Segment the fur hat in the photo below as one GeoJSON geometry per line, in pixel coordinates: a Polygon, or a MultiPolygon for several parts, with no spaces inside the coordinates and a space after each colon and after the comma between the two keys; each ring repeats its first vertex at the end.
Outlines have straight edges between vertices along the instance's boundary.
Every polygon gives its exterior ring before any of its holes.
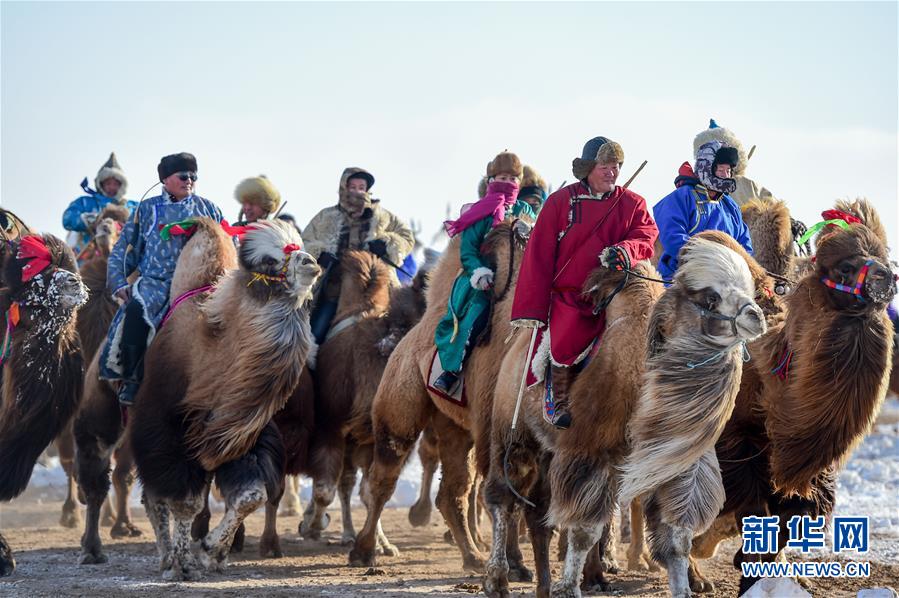
{"type": "Polygon", "coordinates": [[[701,132],[694,138],[693,146],[694,160],[698,155],[699,151],[702,146],[712,141],[719,141],[723,146],[736,148],[738,156],[737,164],[733,168],[733,176],[740,176],[745,173],[747,165],[747,157],[742,145],[738,138],[728,129],[719,126],[714,119],[710,119],[709,128],[701,132]]]}
{"type": "Polygon", "coordinates": [[[486,196],[488,185],[488,177],[485,175],[480,178],[477,191],[478,197],[480,199],[486,196]]]}
{"type": "Polygon", "coordinates": [[[623,149],[618,143],[601,136],[598,136],[587,141],[583,148],[581,157],[573,159],[572,166],[572,171],[574,176],[579,180],[583,180],[587,178],[589,174],[597,164],[617,163],[622,164],[624,160],[624,154],[623,149]]]}
{"type": "Polygon", "coordinates": [[[245,179],[239,183],[235,189],[234,194],[237,201],[242,204],[248,202],[261,208],[269,214],[276,212],[281,202],[281,197],[279,192],[271,182],[264,174],[257,177],[253,177],[245,179]]]}
{"type": "Polygon", "coordinates": [[[118,180],[120,184],[120,188],[112,199],[121,200],[124,196],[127,190],[127,179],[117,160],[115,153],[113,151],[107,160],[97,173],[95,180],[95,187],[100,193],[104,193],[101,184],[105,181],[111,178],[118,180]]]}
{"type": "Polygon", "coordinates": [[[528,165],[523,165],[523,175],[520,186],[519,199],[523,199],[527,197],[539,197],[542,202],[546,200],[548,189],[546,182],[534,168],[528,165]]]}
{"type": "Polygon", "coordinates": [[[197,162],[195,156],[186,152],[164,156],[157,167],[157,170],[160,182],[172,175],[181,172],[198,172],[197,162]]]}
{"type": "Polygon", "coordinates": [[[496,156],[487,166],[486,173],[487,177],[494,177],[500,174],[507,174],[515,176],[520,180],[522,177],[522,165],[520,160],[516,154],[505,150],[496,156]]]}

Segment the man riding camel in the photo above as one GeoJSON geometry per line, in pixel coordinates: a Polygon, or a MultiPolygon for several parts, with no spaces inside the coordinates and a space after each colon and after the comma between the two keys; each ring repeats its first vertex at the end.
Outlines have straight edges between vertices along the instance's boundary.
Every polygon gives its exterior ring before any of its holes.
{"type": "Polygon", "coordinates": [[[344,170],[341,176],[338,190],[339,198],[338,204],[321,210],[308,224],[302,234],[306,252],[315,257],[325,272],[320,280],[311,320],[313,334],[320,345],[324,341],[337,308],[340,286],[339,260],[346,250],[367,250],[376,255],[391,266],[391,282],[398,286],[399,282],[395,270],[414,249],[414,236],[408,225],[380,205],[380,200],[372,198],[370,192],[375,180],[372,174],[362,168],[350,167],[344,170]]]}
{"type": "Polygon", "coordinates": [[[281,203],[281,197],[280,193],[270,180],[264,175],[245,179],[238,184],[234,193],[236,199],[241,206],[239,221],[235,225],[243,225],[271,218],[277,213],[281,203]]]}
{"type": "Polygon", "coordinates": [[[163,186],[162,194],[143,201],[133,213],[112,251],[108,262],[107,285],[110,292],[121,304],[111,324],[100,360],[100,377],[109,380],[122,380],[118,398],[123,405],[130,405],[137,393],[142,377],[144,353],[163,320],[169,306],[169,291],[178,258],[188,238],[189,226],[185,221],[198,217],[209,217],[220,223],[222,219],[221,211],[213,202],[194,194],[194,185],[197,179],[197,160],[191,153],[163,156],[157,168],[159,179],[163,186]],[[127,278],[139,270],[140,276],[131,284],[127,278]]]}
{"type": "Polygon", "coordinates": [[[107,205],[114,204],[126,207],[130,213],[137,206],[137,202],[124,199],[128,184],[127,179],[113,152],[98,172],[95,178],[95,189],[90,188],[86,176],[81,183],[81,187],[86,194],[72,201],[64,212],[62,219],[64,228],[70,232],[67,242],[72,248],[77,257],[91,240],[90,228],[92,224],[107,205]]]}
{"type": "Polygon", "coordinates": [[[594,304],[583,297],[583,285],[590,272],[600,265],[619,270],[628,269],[632,263],[651,258],[658,231],[642,197],[615,184],[625,156],[619,144],[604,137],[595,137],[585,144],[581,157],[573,160],[573,173],[578,182],[559,189],[549,196],[538,217],[524,255],[512,308],[512,326],[538,328],[538,340],[535,353],[529,359],[537,362],[530,367],[529,381],[534,384],[538,379],[533,372],[544,371],[549,361],[548,393],[543,416],[558,429],[570,427],[569,390],[578,370],[606,327],[604,314],[593,315],[594,304]]]}
{"type": "Polygon", "coordinates": [[[695,168],[688,163],[683,164],[675,181],[676,189],[653,206],[653,214],[659,228],[659,236],[663,249],[658,265],[658,271],[665,279],[671,279],[678,267],[678,253],[690,237],[705,230],[717,230],[727,233],[740,243],[751,256],[753,252],[749,231],[743,220],[739,204],[730,196],[738,186],[733,174],[740,162],[740,154],[738,148],[728,144],[733,142],[730,135],[720,135],[714,132],[722,129],[716,127],[697,134],[695,145],[695,168]]]}

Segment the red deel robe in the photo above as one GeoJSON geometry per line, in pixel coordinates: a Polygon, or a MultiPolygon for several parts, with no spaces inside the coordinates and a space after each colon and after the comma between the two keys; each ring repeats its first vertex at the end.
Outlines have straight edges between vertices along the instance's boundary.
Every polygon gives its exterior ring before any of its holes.
{"type": "Polygon", "coordinates": [[[591,195],[585,183],[579,182],[560,189],[549,197],[540,213],[527,245],[517,284],[511,316],[512,320],[531,319],[549,323],[551,356],[554,362],[565,365],[577,363],[594,340],[600,336],[605,327],[605,313],[593,316],[593,304],[582,297],[582,289],[588,274],[600,265],[599,256],[606,247],[617,245],[627,252],[632,263],[651,258],[658,230],[642,196],[620,187],[601,199],[591,195]]]}

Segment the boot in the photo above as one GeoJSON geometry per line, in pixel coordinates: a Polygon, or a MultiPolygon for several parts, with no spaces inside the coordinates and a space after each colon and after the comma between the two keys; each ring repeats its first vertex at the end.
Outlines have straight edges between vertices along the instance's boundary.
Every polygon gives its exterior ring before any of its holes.
{"type": "Polygon", "coordinates": [[[121,360],[122,364],[123,378],[117,394],[119,402],[123,405],[130,406],[134,403],[135,398],[140,386],[143,372],[142,362],[144,353],[146,348],[142,346],[130,345],[123,344],[121,347],[121,360]]]}
{"type": "Polygon", "coordinates": [[[434,388],[448,395],[452,395],[459,380],[459,374],[448,371],[444,371],[434,382],[434,388]]]}
{"type": "Polygon", "coordinates": [[[140,386],[139,383],[129,380],[124,380],[120,386],[117,395],[120,404],[129,407],[133,405],[135,398],[140,386]]]}
{"type": "Polygon", "coordinates": [[[566,429],[570,427],[572,420],[569,401],[570,395],[570,388],[574,380],[575,374],[572,367],[563,367],[552,365],[551,368],[553,399],[553,411],[551,415],[551,422],[554,427],[561,429],[566,429]]]}

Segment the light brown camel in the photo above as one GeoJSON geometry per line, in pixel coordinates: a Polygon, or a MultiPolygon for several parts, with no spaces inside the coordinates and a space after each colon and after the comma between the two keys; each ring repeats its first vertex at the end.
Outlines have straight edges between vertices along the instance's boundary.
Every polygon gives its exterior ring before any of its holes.
{"type": "MultiPolygon", "coordinates": [[[[662,285],[600,267],[586,280],[585,291],[598,307],[606,302],[605,315],[608,323],[597,349],[572,386],[571,403],[575,412],[572,429],[560,432],[546,422],[542,416],[544,384],[529,388],[523,398],[519,420],[515,431],[510,430],[530,335],[519,333],[503,359],[493,405],[491,459],[485,494],[493,522],[493,544],[484,584],[486,595],[496,597],[509,596],[508,577],[510,567],[521,566],[517,543],[516,511],[524,509],[534,550],[538,584],[537,596],[548,596],[550,590],[549,551],[550,529],[546,520],[550,499],[548,472],[553,455],[565,450],[567,460],[579,460],[586,476],[596,463],[595,455],[603,455],[602,460],[617,463],[626,452],[627,445],[624,430],[639,392],[650,311],[664,289],[662,285]],[[528,499],[533,505],[523,506],[516,493],[528,499]],[[578,433],[577,426],[588,429],[589,433],[578,433]],[[597,389],[602,389],[602,397],[596,397],[597,389]],[[597,429],[598,420],[604,424],[597,429]]],[[[659,278],[658,274],[648,261],[634,265],[634,271],[646,277],[659,278]]],[[[590,573],[584,581],[608,589],[600,568],[590,573]]]]}
{"type": "Polygon", "coordinates": [[[225,566],[233,537],[245,517],[283,491],[285,448],[272,418],[285,404],[300,380],[306,358],[314,344],[309,324],[307,305],[313,284],[322,271],[312,257],[301,249],[302,242],[294,227],[278,220],[250,224],[239,248],[239,269],[227,271],[219,278],[215,275],[227,268],[214,257],[231,242],[215,221],[198,218],[197,229],[179,257],[170,293],[174,299],[190,289],[201,288],[218,279],[207,297],[184,300],[156,336],[146,355],[145,377],[132,408],[131,445],[144,492],[144,503],[156,535],[164,579],[198,579],[202,567],[220,570],[225,566]],[[199,562],[191,551],[191,528],[213,475],[227,506],[221,523],[199,542],[199,562]]]}
{"type": "Polygon", "coordinates": [[[453,239],[432,273],[427,296],[427,309],[422,319],[400,342],[388,361],[372,406],[374,457],[366,491],[367,517],[349,557],[351,566],[369,566],[374,564],[377,525],[384,506],[393,491],[400,472],[422,430],[429,421],[433,423],[438,441],[443,475],[437,497],[437,504],[463,556],[463,566],[467,571],[484,572],[484,559],[470,528],[467,503],[472,488],[474,464],[483,475],[489,466],[489,441],[493,394],[500,363],[507,346],[503,343],[511,331],[509,321],[514,288],[529,226],[520,221],[502,223],[489,233],[480,249],[496,272],[495,301],[490,319],[489,342],[473,349],[464,370],[465,405],[429,394],[426,382],[434,355],[434,336],[437,323],[444,316],[452,284],[461,268],[458,239],[453,239]],[[471,458],[474,446],[476,459],[471,458]]]}
{"type": "MultiPolygon", "coordinates": [[[[87,292],[78,274],[73,253],[62,241],[50,235],[37,236],[25,234],[0,244],[0,311],[3,315],[3,341],[0,351],[0,451],[4,463],[0,470],[0,501],[7,501],[19,495],[26,487],[37,459],[68,422],[81,400],[83,380],[83,361],[77,330],[77,309],[87,300],[87,292]]],[[[16,569],[12,551],[0,534],[0,576],[10,575],[16,569]]]]}
{"type": "MultiPolygon", "coordinates": [[[[343,526],[342,543],[351,544],[356,540],[350,506],[351,493],[355,485],[357,467],[363,470],[363,485],[367,484],[367,474],[374,442],[372,435],[371,405],[387,361],[397,344],[420,319],[425,309],[426,274],[418,275],[411,287],[391,287],[389,266],[368,251],[350,251],[341,258],[342,279],[339,303],[331,330],[318,352],[315,376],[317,401],[313,464],[313,494],[300,527],[300,534],[307,538],[317,539],[328,520],[325,511],[339,490],[343,526]]],[[[377,533],[379,550],[394,557],[398,552],[379,528],[377,533]]]]}
{"type": "MultiPolygon", "coordinates": [[[[792,515],[830,515],[835,500],[836,474],[875,420],[887,388],[892,361],[893,330],[884,309],[895,294],[895,282],[883,240],[867,226],[856,224],[845,230],[838,228],[818,237],[814,269],[799,282],[795,291],[785,298],[785,317],[751,348],[756,382],[742,387],[734,413],[716,446],[727,497],[718,521],[705,535],[696,539],[693,556],[701,559],[712,555],[720,540],[738,530],[736,523],[751,515],[780,515],[779,552],[789,537],[785,525],[792,515]],[[858,296],[831,287],[829,282],[854,287],[864,269],[866,275],[858,296]]],[[[699,591],[712,589],[694,561],[690,569],[692,586],[699,591]]],[[[778,555],[745,555],[739,552],[734,563],[751,560],[773,560],[778,555]]],[[[748,590],[757,579],[741,577],[740,594],[748,590]]]]}
{"type": "MultiPolygon", "coordinates": [[[[113,204],[105,207],[91,226],[92,239],[81,254],[82,262],[78,269],[88,290],[88,301],[79,311],[78,328],[85,365],[90,363],[101,344],[117,307],[106,289],[106,274],[108,258],[120,234],[121,226],[127,220],[129,213],[125,207],[113,204]]],[[[114,509],[108,497],[104,504],[101,517],[103,524],[112,526],[111,537],[138,536],[142,532],[131,523],[128,496],[133,480],[131,455],[119,448],[116,455],[116,467],[113,475],[118,509],[114,509]]],[[[75,462],[74,417],[56,441],[60,462],[67,476],[67,495],[62,507],[60,526],[73,528],[81,523],[81,513],[77,503],[77,488],[74,472],[75,462]]]]}

